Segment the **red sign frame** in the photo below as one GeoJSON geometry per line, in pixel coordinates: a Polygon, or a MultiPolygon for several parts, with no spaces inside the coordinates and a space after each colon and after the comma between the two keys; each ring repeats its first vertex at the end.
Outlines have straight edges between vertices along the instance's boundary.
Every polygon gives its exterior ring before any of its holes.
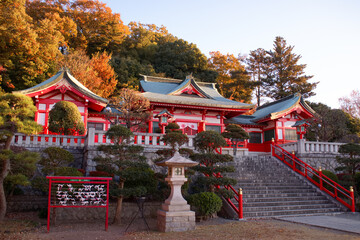
{"type": "Polygon", "coordinates": [[[83,177],[61,176],[49,176],[45,177],[49,180],[48,205],[47,228],[48,233],[50,229],[50,213],[52,208],[106,208],[105,231],[107,231],[108,227],[108,220],[109,198],[109,183],[112,178],[110,177],[83,177]],[[76,197],[69,197],[68,192],[72,193],[77,194],[76,197]],[[75,187],[71,184],[81,184],[82,188],[75,187]],[[57,184],[57,191],[52,191],[54,184],[57,184]],[[67,191],[62,190],[62,188],[65,184],[68,189],[67,191]],[[104,188],[106,185],[106,194],[104,194],[104,188]],[[67,199],[64,201],[59,201],[64,198],[67,199]],[[71,204],[67,204],[68,199],[71,204]],[[83,201],[89,199],[92,201],[83,201]],[[106,200],[103,198],[106,197],[106,200]]]}

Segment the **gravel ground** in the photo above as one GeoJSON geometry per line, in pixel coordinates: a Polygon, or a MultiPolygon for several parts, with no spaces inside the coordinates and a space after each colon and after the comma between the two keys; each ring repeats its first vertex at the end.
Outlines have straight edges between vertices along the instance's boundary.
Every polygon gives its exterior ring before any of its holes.
{"type": "Polygon", "coordinates": [[[234,221],[218,218],[199,223],[194,231],[183,232],[179,233],[161,233],[156,231],[156,219],[147,219],[150,228],[150,232],[141,218],[132,223],[126,233],[125,230],[129,223],[129,221],[124,222],[120,225],[109,225],[108,231],[104,231],[105,227],[104,222],[58,222],[55,226],[51,226],[49,234],[46,229],[46,221],[38,219],[35,213],[18,214],[8,215],[7,219],[0,226],[0,239],[20,239],[49,239],[84,240],[101,239],[105,240],[122,239],[224,239],[269,239],[273,240],[312,239],[317,240],[324,239],[329,240],[334,239],[339,240],[356,239],[360,239],[360,235],[346,233],[339,231],[332,230],[270,219],[241,221],[234,221]]]}

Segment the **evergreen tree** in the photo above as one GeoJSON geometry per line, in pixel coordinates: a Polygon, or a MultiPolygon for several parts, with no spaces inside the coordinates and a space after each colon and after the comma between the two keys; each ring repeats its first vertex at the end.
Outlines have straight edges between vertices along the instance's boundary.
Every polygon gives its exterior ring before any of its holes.
{"type": "Polygon", "coordinates": [[[84,134],[85,132],[84,124],[79,111],[77,107],[74,103],[66,101],[58,101],[54,106],[49,113],[49,129],[51,132],[63,134],[65,135],[84,134]]]}
{"type": "Polygon", "coordinates": [[[216,82],[216,78],[217,74],[214,70],[209,69],[206,56],[199,50],[195,44],[189,43],[184,40],[180,39],[175,41],[171,41],[159,44],[158,49],[152,61],[152,65],[157,73],[164,73],[166,77],[174,78],[179,79],[185,79],[185,77],[192,73],[194,77],[199,79],[205,82],[216,82]]]}
{"type": "Polygon", "coordinates": [[[257,103],[257,107],[261,105],[261,99],[264,95],[264,80],[266,79],[269,66],[269,58],[265,50],[261,48],[259,48],[255,50],[250,52],[249,56],[246,60],[247,65],[247,69],[251,76],[252,81],[255,83],[255,95],[257,103]]]}
{"type": "Polygon", "coordinates": [[[272,98],[276,100],[280,99],[295,93],[301,93],[305,99],[316,94],[312,91],[317,87],[318,82],[313,83],[307,82],[314,76],[305,75],[304,70],[306,68],[306,64],[300,64],[298,63],[302,56],[293,53],[294,46],[288,46],[284,38],[280,37],[276,37],[273,50],[268,51],[267,54],[269,57],[268,68],[267,77],[264,81],[265,96],[272,98]]]}
{"type": "Polygon", "coordinates": [[[250,138],[249,134],[241,127],[238,125],[234,124],[230,124],[226,126],[225,130],[221,135],[225,138],[229,139],[233,144],[234,152],[234,156],[236,156],[236,154],[238,143],[250,138]]]}
{"type": "MultiPolygon", "coordinates": [[[[10,145],[12,140],[15,133],[19,132],[27,134],[31,134],[42,130],[41,125],[38,125],[34,120],[34,116],[37,109],[33,104],[33,102],[31,98],[21,94],[0,94],[0,139],[4,142],[4,149],[10,151],[10,145]]],[[[11,170],[10,154],[6,153],[5,156],[1,156],[0,188],[0,222],[4,219],[6,212],[6,201],[4,189],[4,180],[7,176],[11,170]]]]}
{"type": "Polygon", "coordinates": [[[218,164],[233,161],[233,157],[227,154],[220,154],[216,153],[216,149],[220,147],[226,146],[226,142],[224,138],[217,132],[213,131],[204,131],[199,133],[198,133],[194,139],[194,146],[199,152],[192,155],[191,158],[195,161],[201,163],[197,166],[191,168],[194,170],[204,174],[198,177],[198,183],[205,184],[205,191],[217,192],[225,197],[231,197],[232,193],[225,189],[220,189],[220,186],[225,186],[231,184],[235,184],[237,180],[227,177],[219,177],[218,174],[229,172],[233,172],[235,168],[227,166],[221,166],[218,164]]]}
{"type": "Polygon", "coordinates": [[[155,191],[156,182],[153,171],[151,170],[144,157],[140,155],[143,150],[143,146],[130,145],[130,137],[134,134],[128,129],[120,125],[114,125],[106,132],[106,136],[111,139],[114,143],[113,145],[102,145],[97,149],[104,154],[94,159],[98,164],[96,168],[97,170],[109,173],[119,177],[119,181],[114,179],[117,183],[117,187],[110,189],[110,195],[118,200],[114,219],[114,223],[116,224],[120,223],[123,199],[134,196],[135,197],[143,196],[152,192],[155,191]]]}

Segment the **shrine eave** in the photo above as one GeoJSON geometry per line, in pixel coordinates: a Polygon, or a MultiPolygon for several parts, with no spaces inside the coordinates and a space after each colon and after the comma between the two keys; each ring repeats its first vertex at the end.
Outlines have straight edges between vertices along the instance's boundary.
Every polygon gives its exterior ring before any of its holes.
{"type": "Polygon", "coordinates": [[[56,74],[52,77],[45,81],[33,87],[15,92],[24,94],[30,97],[34,97],[43,95],[47,93],[58,89],[61,92],[65,92],[68,90],[85,99],[88,100],[90,105],[95,109],[99,111],[108,104],[108,100],[99,96],[92,92],[75,79],[67,70],[61,70],[56,74]]]}

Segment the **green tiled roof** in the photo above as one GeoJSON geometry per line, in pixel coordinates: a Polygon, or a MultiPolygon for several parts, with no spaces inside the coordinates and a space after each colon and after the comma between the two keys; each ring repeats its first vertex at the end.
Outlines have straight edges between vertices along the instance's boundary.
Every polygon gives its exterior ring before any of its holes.
{"type": "Polygon", "coordinates": [[[263,119],[269,118],[273,119],[277,117],[278,115],[283,113],[289,110],[295,106],[299,103],[308,111],[313,114],[315,114],[314,110],[309,106],[308,106],[299,93],[295,94],[291,95],[282,99],[258,107],[254,114],[249,116],[241,115],[227,120],[227,123],[232,123],[244,125],[261,125],[257,122],[259,122],[263,119]]]}
{"type": "Polygon", "coordinates": [[[220,95],[215,87],[215,83],[196,82],[195,80],[190,77],[188,77],[184,80],[173,79],[147,76],[143,76],[145,79],[140,81],[140,89],[145,92],[142,94],[149,100],[153,102],[157,102],[177,104],[181,104],[203,106],[224,108],[243,109],[250,109],[254,107],[254,105],[239,102],[227,99],[220,95]],[[178,95],[173,95],[173,94],[190,85],[190,84],[199,92],[205,97],[197,97],[193,95],[188,95],[184,94],[178,95]]]}
{"type": "Polygon", "coordinates": [[[80,92],[89,97],[96,100],[104,103],[108,103],[108,100],[99,96],[92,92],[72,76],[68,71],[69,70],[59,70],[61,71],[57,72],[54,76],[39,84],[33,87],[24,90],[16,91],[17,92],[24,94],[30,94],[47,88],[52,86],[56,84],[63,79],[66,79],[69,84],[80,92]]]}

